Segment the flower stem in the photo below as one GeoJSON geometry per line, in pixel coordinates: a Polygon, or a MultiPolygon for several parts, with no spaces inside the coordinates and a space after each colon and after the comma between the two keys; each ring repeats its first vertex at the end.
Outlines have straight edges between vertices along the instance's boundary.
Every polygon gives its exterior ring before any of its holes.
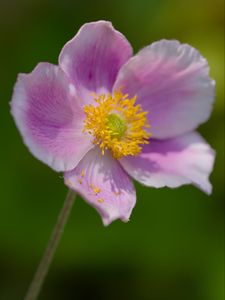
{"type": "Polygon", "coordinates": [[[61,210],[51,236],[48,243],[47,247],[41,260],[28,290],[24,300],[35,300],[37,299],[44,281],[55,252],[63,232],[74,202],[76,194],[73,190],[69,190],[66,197],[64,204],[61,210]]]}

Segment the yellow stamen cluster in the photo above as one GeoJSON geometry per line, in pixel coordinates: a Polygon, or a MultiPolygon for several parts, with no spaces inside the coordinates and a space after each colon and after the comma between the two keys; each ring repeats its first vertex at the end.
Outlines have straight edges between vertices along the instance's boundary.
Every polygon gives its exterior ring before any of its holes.
{"type": "Polygon", "coordinates": [[[127,94],[124,95],[120,92],[114,92],[114,95],[100,95],[93,100],[97,103],[84,106],[84,110],[86,117],[84,123],[84,132],[87,132],[94,137],[93,143],[100,146],[103,156],[106,149],[111,149],[114,158],[118,159],[124,156],[130,155],[135,156],[139,154],[142,149],[140,145],[147,144],[150,134],[145,130],[150,127],[146,116],[147,112],[143,111],[140,105],[135,105],[136,97],[129,99],[127,94]]]}

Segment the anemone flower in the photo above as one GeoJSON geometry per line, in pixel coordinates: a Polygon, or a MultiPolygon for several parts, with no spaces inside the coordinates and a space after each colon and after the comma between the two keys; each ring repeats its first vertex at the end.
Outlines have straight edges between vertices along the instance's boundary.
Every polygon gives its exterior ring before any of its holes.
{"type": "Polygon", "coordinates": [[[132,182],[133,178],[144,185],[157,188],[167,186],[172,188],[191,183],[207,193],[211,193],[211,185],[208,179],[213,166],[214,152],[199,134],[193,131],[201,124],[208,120],[211,112],[214,95],[214,81],[210,79],[207,61],[192,47],[174,40],[161,40],[146,47],[132,57],[132,49],[126,38],[119,32],[114,29],[110,22],[100,21],[83,25],[75,37],[64,46],[59,56],[59,66],[41,62],[30,74],[20,74],[15,87],[12,102],[12,114],[25,143],[33,155],[56,171],[64,172],[65,184],[71,189],[76,191],[91,205],[97,209],[106,225],[119,218],[124,221],[128,221],[136,200],[135,189],[132,182]]]}

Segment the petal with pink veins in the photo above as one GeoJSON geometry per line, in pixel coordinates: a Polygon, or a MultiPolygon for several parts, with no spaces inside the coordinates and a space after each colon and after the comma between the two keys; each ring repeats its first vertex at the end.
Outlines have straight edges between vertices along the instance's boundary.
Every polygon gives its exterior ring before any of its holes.
{"type": "Polygon", "coordinates": [[[29,74],[20,74],[16,83],[11,104],[11,110],[17,126],[26,144],[32,153],[36,157],[57,171],[64,171],[73,169],[90,148],[94,147],[89,139],[82,132],[84,115],[76,100],[74,87],[68,80],[64,73],[56,66],[46,63],[41,63],[29,74]]]}
{"type": "Polygon", "coordinates": [[[213,168],[215,153],[211,148],[198,133],[194,132],[175,138],[166,140],[150,140],[150,144],[144,146],[142,152],[138,157],[122,158],[120,161],[123,167],[129,175],[144,185],[158,188],[166,186],[173,188],[186,184],[193,184],[208,194],[212,192],[212,187],[209,181],[209,176],[213,168]]]}
{"type": "Polygon", "coordinates": [[[186,44],[181,44],[177,41],[162,40],[146,47],[126,63],[121,69],[118,75],[114,88],[114,90],[122,89],[123,93],[128,93],[130,97],[137,95],[137,103],[141,104],[143,109],[148,112],[149,121],[151,126],[151,132],[153,137],[162,139],[169,138],[197,129],[198,125],[206,121],[210,115],[214,98],[214,81],[210,79],[208,63],[200,54],[197,50],[186,44]]]}
{"type": "Polygon", "coordinates": [[[72,81],[80,93],[83,103],[89,103],[93,98],[93,93],[103,94],[104,93],[111,93],[117,74],[122,65],[132,56],[132,49],[126,38],[119,32],[115,30],[110,22],[102,21],[94,22],[83,25],[77,34],[63,48],[59,57],[59,65],[72,81]]]}
{"type": "Polygon", "coordinates": [[[70,188],[78,192],[85,200],[88,203],[96,209],[101,215],[104,225],[109,225],[113,220],[120,219],[123,221],[128,221],[131,213],[136,201],[136,193],[132,181],[119,164],[117,160],[113,159],[110,152],[106,152],[103,156],[97,147],[88,152],[86,155],[74,170],[65,173],[64,177],[65,179],[65,184],[70,188]]]}

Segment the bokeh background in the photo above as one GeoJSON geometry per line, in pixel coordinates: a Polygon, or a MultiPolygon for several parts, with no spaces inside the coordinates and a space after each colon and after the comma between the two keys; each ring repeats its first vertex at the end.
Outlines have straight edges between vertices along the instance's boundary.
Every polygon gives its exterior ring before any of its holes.
{"type": "Polygon", "coordinates": [[[217,81],[216,100],[212,117],[207,124],[201,126],[200,131],[217,152],[215,168],[211,178],[214,188],[212,196],[208,197],[192,186],[186,186],[175,190],[165,189],[148,189],[136,184],[138,201],[128,225],[118,221],[104,229],[97,213],[79,197],[75,203],[72,214],[43,289],[40,299],[47,300],[83,300],[87,299],[132,300],[224,300],[224,241],[223,237],[224,159],[224,0],[116,0],[112,1],[40,0],[0,0],[0,135],[1,139],[0,152],[1,161],[0,182],[0,300],[22,299],[35,270],[61,206],[66,193],[61,175],[54,172],[31,156],[23,144],[9,112],[9,103],[16,78],[18,72],[30,72],[40,60],[57,64],[57,57],[64,43],[72,37],[83,23],[101,19],[111,20],[116,28],[125,34],[133,46],[135,51],[152,42],[164,38],[172,38],[193,45],[207,58],[211,67],[211,76],[217,81]]]}

